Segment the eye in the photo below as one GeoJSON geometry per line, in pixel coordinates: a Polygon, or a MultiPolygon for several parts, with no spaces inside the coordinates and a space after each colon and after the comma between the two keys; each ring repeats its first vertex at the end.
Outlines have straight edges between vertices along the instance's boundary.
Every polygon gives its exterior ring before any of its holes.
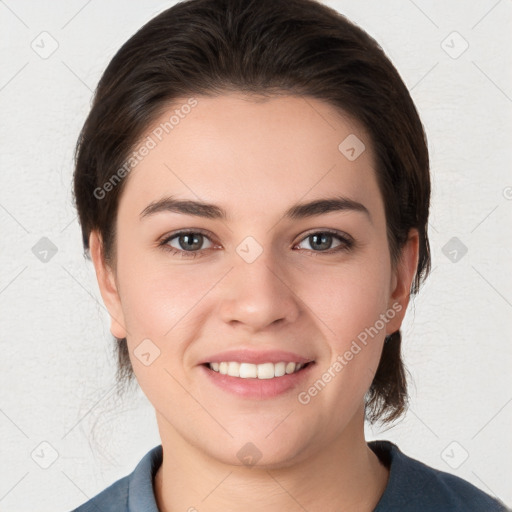
{"type": "Polygon", "coordinates": [[[179,254],[183,257],[196,257],[202,253],[202,252],[212,248],[213,244],[205,233],[198,231],[180,231],[182,232],[175,233],[162,240],[159,244],[163,249],[171,252],[174,254],[179,254]],[[205,247],[204,246],[206,240],[210,244],[205,247]]]}
{"type": "MultiPolygon", "coordinates": [[[[166,237],[158,244],[163,250],[168,251],[183,258],[195,258],[203,255],[207,251],[217,247],[211,241],[210,237],[206,233],[199,230],[189,230],[174,233],[166,237]],[[206,247],[203,245],[207,243],[206,247]]],[[[326,230],[311,233],[304,238],[294,247],[298,247],[306,242],[309,244],[310,248],[302,248],[313,253],[322,254],[330,254],[350,250],[354,245],[353,239],[349,236],[336,231],[326,230]],[[337,245],[333,245],[337,240],[337,245]]]]}
{"type": "Polygon", "coordinates": [[[306,236],[297,246],[306,242],[310,245],[311,249],[306,248],[306,250],[312,250],[313,252],[329,254],[341,251],[348,251],[353,247],[354,243],[350,236],[334,231],[327,230],[325,231],[317,231],[306,236]],[[332,247],[333,242],[337,240],[339,244],[332,247]]]}

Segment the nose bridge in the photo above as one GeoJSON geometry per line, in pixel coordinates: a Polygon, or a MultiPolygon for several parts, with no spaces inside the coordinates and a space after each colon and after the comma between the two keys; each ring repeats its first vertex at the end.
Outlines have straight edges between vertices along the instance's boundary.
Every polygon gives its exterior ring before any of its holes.
{"type": "Polygon", "coordinates": [[[229,275],[223,292],[221,312],[224,321],[244,323],[253,328],[262,328],[279,320],[292,321],[298,316],[299,305],[288,281],[286,273],[282,271],[273,251],[269,248],[265,248],[252,237],[247,237],[236,247],[236,254],[233,254],[233,268],[229,275]]]}

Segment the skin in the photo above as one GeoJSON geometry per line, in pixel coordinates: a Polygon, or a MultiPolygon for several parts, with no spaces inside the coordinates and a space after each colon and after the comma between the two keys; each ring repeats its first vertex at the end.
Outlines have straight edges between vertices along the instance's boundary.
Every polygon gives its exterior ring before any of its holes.
{"type": "MultiPolygon", "coordinates": [[[[264,99],[235,93],[215,97],[197,97],[198,104],[131,172],[120,200],[117,221],[117,256],[115,270],[104,264],[100,235],[93,231],[89,243],[101,293],[112,319],[110,332],[118,338],[127,337],[135,377],[155,409],[164,455],[153,485],[159,509],[164,512],[180,510],[281,510],[372,511],[386,488],[389,472],[364,441],[364,397],[374,377],[386,335],[398,330],[404,317],[418,260],[418,234],[412,229],[397,266],[391,264],[383,202],[376,180],[371,142],[361,125],[320,100],[286,96],[264,99]],[[228,349],[245,348],[290,350],[316,361],[303,384],[277,397],[263,400],[240,398],[211,384],[199,364],[205,357],[228,349]],[[359,335],[395,304],[402,309],[306,406],[298,402],[298,393],[311,387],[359,335]],[[200,200],[222,206],[228,213],[228,220],[208,219],[166,211],[140,219],[139,214],[152,202],[171,194],[182,199],[200,200]],[[332,212],[297,220],[283,219],[284,211],[296,203],[340,195],[362,203],[370,214],[351,210],[332,212]],[[160,248],[157,243],[177,230],[196,228],[210,233],[200,246],[202,256],[184,258],[160,248]],[[325,255],[308,236],[324,229],[336,230],[353,238],[354,247],[325,255]],[[349,161],[337,147],[350,134],[355,134],[367,148],[355,161],[349,161]],[[262,247],[263,253],[251,264],[240,257],[235,248],[249,235],[262,247]],[[150,339],[161,352],[147,367],[133,353],[143,339],[150,339]],[[249,441],[262,453],[253,467],[244,466],[236,454],[249,441]]],[[[167,243],[185,252],[178,237],[167,243]]],[[[341,246],[335,236],[326,250],[341,246]]],[[[175,105],[154,126],[168,119],[175,105]]]]}

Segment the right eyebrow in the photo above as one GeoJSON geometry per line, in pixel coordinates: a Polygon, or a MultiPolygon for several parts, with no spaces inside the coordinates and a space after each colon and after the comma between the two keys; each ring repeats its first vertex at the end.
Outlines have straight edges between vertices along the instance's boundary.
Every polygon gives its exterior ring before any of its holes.
{"type": "Polygon", "coordinates": [[[191,200],[180,200],[173,197],[169,196],[149,204],[140,214],[140,219],[165,211],[214,219],[226,219],[228,214],[220,207],[212,204],[191,200]]]}

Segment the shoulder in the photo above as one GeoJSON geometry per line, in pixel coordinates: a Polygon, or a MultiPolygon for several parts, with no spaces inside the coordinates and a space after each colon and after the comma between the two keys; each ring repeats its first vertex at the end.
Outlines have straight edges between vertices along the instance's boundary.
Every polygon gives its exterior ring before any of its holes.
{"type": "Polygon", "coordinates": [[[128,512],[128,498],[129,476],[120,479],[86,502],[72,511],[75,512],[96,512],[99,510],[106,512],[128,512]]]}
{"type": "Polygon", "coordinates": [[[132,473],[118,480],[98,494],[72,511],[73,512],[123,512],[129,512],[143,510],[150,512],[158,512],[153,490],[153,478],[162,461],[162,446],[160,445],[150,450],[140,461],[132,473]]]}
{"type": "Polygon", "coordinates": [[[398,509],[402,512],[428,511],[437,512],[460,512],[470,510],[476,512],[504,512],[508,509],[501,503],[462,478],[430,467],[423,463],[406,455],[394,444],[388,441],[372,441],[367,444],[390,469],[389,479],[385,491],[374,512],[386,512],[398,509]]]}

